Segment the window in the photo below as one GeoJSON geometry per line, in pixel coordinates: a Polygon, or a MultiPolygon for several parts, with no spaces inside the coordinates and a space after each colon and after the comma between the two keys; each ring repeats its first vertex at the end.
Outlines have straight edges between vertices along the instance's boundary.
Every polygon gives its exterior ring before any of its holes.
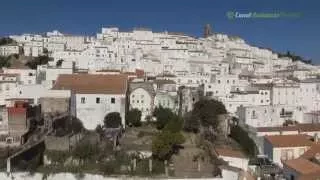
{"type": "Polygon", "coordinates": [[[132,103],[136,102],[134,101],[136,100],[132,100],[132,103]]]}
{"type": "Polygon", "coordinates": [[[81,97],[81,104],[85,104],[85,97],[81,97]]]}
{"type": "Polygon", "coordinates": [[[229,80],[227,80],[228,85],[229,84],[229,80]]]}
{"type": "Polygon", "coordinates": [[[220,82],[222,81],[218,80],[218,84],[222,83],[220,82]]]}
{"type": "Polygon", "coordinates": [[[137,103],[139,103],[139,100],[137,100],[137,103]]]}
{"type": "Polygon", "coordinates": [[[211,86],[211,85],[209,85],[208,87],[210,90],[211,86]]]}
{"type": "Polygon", "coordinates": [[[144,100],[141,100],[141,103],[144,103],[144,100]]]}
{"type": "Polygon", "coordinates": [[[252,113],[252,119],[256,119],[257,118],[255,110],[253,110],[252,113]]]}
{"type": "Polygon", "coordinates": [[[259,101],[262,103],[263,103],[263,100],[259,101]]]}
{"type": "Polygon", "coordinates": [[[231,81],[234,83],[232,84],[235,84],[235,80],[231,81]]]}
{"type": "Polygon", "coordinates": [[[115,98],[111,98],[111,103],[114,104],[115,104],[115,98]]]}
{"type": "Polygon", "coordinates": [[[96,99],[96,103],[99,104],[100,104],[100,98],[98,96],[96,99]]]}

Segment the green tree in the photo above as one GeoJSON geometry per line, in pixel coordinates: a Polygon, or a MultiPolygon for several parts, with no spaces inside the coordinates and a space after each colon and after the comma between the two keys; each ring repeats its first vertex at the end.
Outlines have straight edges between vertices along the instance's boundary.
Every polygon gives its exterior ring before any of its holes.
{"type": "Polygon", "coordinates": [[[121,126],[122,125],[121,122],[121,118],[120,113],[116,112],[112,112],[108,114],[107,114],[104,119],[104,126],[107,128],[117,128],[121,126]]]}
{"type": "Polygon", "coordinates": [[[2,37],[4,38],[0,38],[0,46],[3,45],[5,45],[14,43],[16,42],[12,39],[8,37],[2,37]]]}
{"type": "Polygon", "coordinates": [[[32,59],[32,60],[27,62],[26,65],[27,66],[31,68],[32,69],[36,69],[38,65],[40,65],[47,64],[48,62],[53,60],[53,59],[47,56],[39,56],[32,59]]]}
{"type": "Polygon", "coordinates": [[[239,126],[232,126],[231,129],[230,137],[232,138],[239,143],[243,150],[247,155],[251,157],[255,157],[258,152],[258,149],[254,141],[249,137],[248,133],[239,126]]]}
{"type": "Polygon", "coordinates": [[[201,125],[201,126],[205,127],[209,126],[213,127],[213,129],[217,130],[219,126],[218,114],[219,115],[227,113],[225,107],[222,102],[215,100],[211,100],[203,99],[195,103],[194,108],[192,111],[192,120],[199,121],[201,125]]]}
{"type": "Polygon", "coordinates": [[[200,121],[196,119],[198,118],[192,116],[192,112],[188,113],[187,113],[184,119],[184,124],[183,129],[188,132],[198,133],[200,128],[200,121]]]}
{"type": "Polygon", "coordinates": [[[163,131],[167,131],[171,132],[176,133],[181,131],[183,126],[183,121],[180,117],[176,116],[173,117],[173,118],[169,120],[169,121],[165,126],[163,129],[163,131]]]}
{"type": "Polygon", "coordinates": [[[172,110],[168,108],[164,108],[160,106],[160,107],[155,108],[153,115],[156,117],[156,125],[157,129],[163,129],[165,126],[169,121],[169,120],[174,119],[172,118],[176,115],[171,111],[172,110]]]}
{"type": "Polygon", "coordinates": [[[169,160],[174,153],[176,153],[177,149],[177,145],[178,146],[183,143],[184,143],[185,139],[181,132],[171,132],[166,130],[161,132],[155,137],[154,138],[152,142],[152,152],[154,157],[160,160],[169,160]]]}
{"type": "Polygon", "coordinates": [[[44,54],[48,54],[49,52],[47,48],[43,48],[43,52],[44,54]]]}
{"type": "Polygon", "coordinates": [[[126,123],[130,126],[134,126],[136,127],[141,126],[141,111],[137,109],[131,109],[127,114],[126,119],[126,123]]]}
{"type": "Polygon", "coordinates": [[[63,59],[59,59],[56,63],[57,68],[58,67],[62,67],[61,66],[64,60],[63,59]]]}
{"type": "Polygon", "coordinates": [[[10,57],[0,56],[0,68],[5,67],[10,67],[11,66],[10,57]]]}
{"type": "Polygon", "coordinates": [[[179,117],[176,115],[172,115],[174,116],[170,119],[169,119],[167,123],[164,127],[161,132],[157,134],[153,140],[152,145],[152,150],[153,154],[157,159],[162,160],[166,160],[170,159],[173,154],[178,152],[179,148],[182,143],[184,143],[185,139],[181,132],[183,125],[183,120],[179,117]]]}
{"type": "Polygon", "coordinates": [[[98,134],[102,134],[103,133],[103,129],[102,125],[98,124],[95,130],[98,134]]]}

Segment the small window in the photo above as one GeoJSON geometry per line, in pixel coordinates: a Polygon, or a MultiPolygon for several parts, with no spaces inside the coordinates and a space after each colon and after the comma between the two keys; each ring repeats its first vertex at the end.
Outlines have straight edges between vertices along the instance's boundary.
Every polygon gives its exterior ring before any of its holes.
{"type": "Polygon", "coordinates": [[[227,80],[228,85],[229,84],[229,80],[227,80]]]}
{"type": "Polygon", "coordinates": [[[111,98],[111,103],[114,104],[115,104],[115,98],[111,98]]]}
{"type": "Polygon", "coordinates": [[[137,100],[137,103],[139,103],[139,100],[137,100]]]}
{"type": "Polygon", "coordinates": [[[218,80],[218,84],[222,83],[220,82],[222,81],[218,80]]]}
{"type": "Polygon", "coordinates": [[[96,99],[96,103],[99,104],[100,104],[100,98],[98,96],[96,99]]]}
{"type": "Polygon", "coordinates": [[[132,100],[132,103],[136,102],[134,101],[136,100],[132,100]]]}
{"type": "Polygon", "coordinates": [[[82,97],[81,100],[81,104],[85,104],[85,97],[82,97]]]}
{"type": "Polygon", "coordinates": [[[141,100],[141,103],[144,103],[144,100],[141,100]]]}

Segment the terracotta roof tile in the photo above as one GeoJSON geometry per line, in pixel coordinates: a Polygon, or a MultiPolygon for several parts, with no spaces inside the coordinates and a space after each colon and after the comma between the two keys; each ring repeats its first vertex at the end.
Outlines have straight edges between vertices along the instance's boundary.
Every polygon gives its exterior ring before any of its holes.
{"type": "Polygon", "coordinates": [[[263,127],[257,128],[257,131],[260,132],[268,132],[285,131],[296,131],[305,132],[320,131],[320,123],[307,123],[303,124],[300,124],[289,126],[270,127],[263,127]]]}
{"type": "Polygon", "coordinates": [[[298,130],[297,126],[281,126],[279,127],[261,127],[257,128],[257,132],[270,132],[285,131],[296,131],[298,130]]]}
{"type": "Polygon", "coordinates": [[[303,158],[297,158],[299,159],[294,159],[285,161],[283,162],[285,166],[286,166],[294,170],[302,175],[312,174],[317,173],[320,175],[320,167],[319,165],[308,160],[303,158]]]}
{"type": "Polygon", "coordinates": [[[315,157],[317,153],[320,153],[320,144],[313,144],[310,149],[305,152],[301,157],[306,159],[310,159],[315,157]]]}
{"type": "Polygon", "coordinates": [[[309,139],[310,137],[306,135],[302,135],[298,134],[300,135],[283,135],[265,136],[265,138],[266,140],[274,146],[272,147],[295,147],[308,146],[312,146],[313,144],[313,142],[309,139]]]}
{"type": "Polygon", "coordinates": [[[58,90],[71,90],[76,93],[85,94],[125,94],[127,89],[127,83],[128,77],[125,75],[107,75],[85,74],[63,74],[58,77],[56,82],[53,88],[51,89],[58,90]]]}

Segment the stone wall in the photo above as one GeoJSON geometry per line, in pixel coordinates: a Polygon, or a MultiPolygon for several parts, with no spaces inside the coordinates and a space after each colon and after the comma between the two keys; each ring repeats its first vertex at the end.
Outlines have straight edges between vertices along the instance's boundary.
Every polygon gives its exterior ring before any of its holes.
{"type": "Polygon", "coordinates": [[[52,113],[61,113],[68,112],[69,110],[69,106],[70,102],[68,101],[71,99],[67,98],[49,98],[45,97],[47,98],[40,98],[39,102],[41,103],[41,111],[43,114],[52,113]]]}
{"type": "Polygon", "coordinates": [[[47,150],[62,151],[70,151],[82,138],[83,136],[80,132],[79,134],[67,135],[62,137],[52,136],[47,136],[45,140],[45,145],[47,150]]]}
{"type": "MultiPolygon", "coordinates": [[[[77,180],[81,179],[84,180],[118,180],[116,179],[125,180],[131,180],[144,179],[146,180],[151,179],[155,179],[154,177],[146,178],[148,177],[142,177],[144,178],[138,177],[130,177],[126,176],[108,177],[102,175],[88,174],[78,175],[80,174],[65,173],[51,174],[46,176],[41,173],[37,173],[31,174],[27,172],[23,172],[8,174],[4,172],[0,172],[0,179],[3,180],[13,180],[11,179],[18,180],[40,180],[45,179],[44,176],[48,180],[77,180]]],[[[205,178],[208,180],[237,180],[238,178],[239,177],[233,178],[229,178],[229,176],[225,178],[205,178]]],[[[169,178],[161,177],[156,179],[166,179],[179,180],[179,178],[169,178]]],[[[195,180],[199,178],[193,178],[195,180]]],[[[225,172],[229,174],[231,173],[225,172]]],[[[181,178],[181,180],[183,179],[185,178],[181,178]]],[[[192,178],[189,179],[192,180],[192,178]]]]}

